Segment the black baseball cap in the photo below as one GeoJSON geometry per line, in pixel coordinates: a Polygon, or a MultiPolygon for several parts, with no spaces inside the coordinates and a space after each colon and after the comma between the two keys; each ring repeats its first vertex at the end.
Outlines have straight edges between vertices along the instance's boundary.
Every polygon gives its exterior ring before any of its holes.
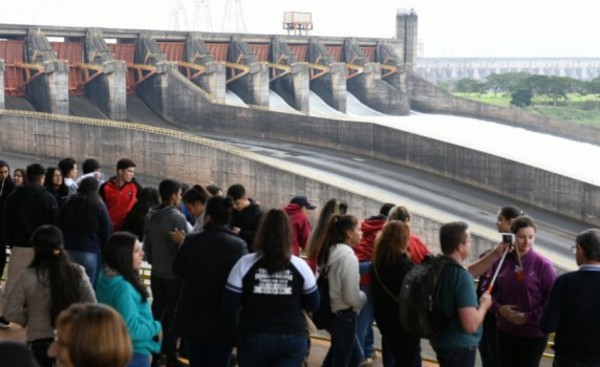
{"type": "Polygon", "coordinates": [[[314,209],[317,207],[316,206],[312,204],[306,196],[296,196],[291,199],[290,203],[297,204],[310,210],[314,209]]]}

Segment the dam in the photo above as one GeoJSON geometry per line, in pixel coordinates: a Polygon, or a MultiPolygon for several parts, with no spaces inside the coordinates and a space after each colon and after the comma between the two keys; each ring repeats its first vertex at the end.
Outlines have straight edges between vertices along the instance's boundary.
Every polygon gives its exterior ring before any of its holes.
{"type": "MultiPolygon", "coordinates": [[[[515,145],[521,128],[543,135],[557,135],[582,145],[597,145],[600,135],[596,129],[529,115],[517,110],[487,106],[455,98],[415,74],[417,18],[412,12],[397,15],[397,38],[388,39],[282,36],[113,29],[91,29],[54,26],[0,25],[0,101],[1,113],[0,152],[35,153],[46,157],[91,156],[107,163],[116,161],[123,154],[131,157],[150,174],[195,180],[250,184],[265,169],[282,181],[255,182],[252,190],[270,206],[279,203],[292,188],[307,190],[323,200],[336,195],[356,201],[355,213],[368,217],[381,201],[355,193],[343,193],[344,182],[336,183],[334,191],[295,172],[290,176],[274,173],[279,168],[229,157],[213,151],[215,143],[159,130],[170,127],[199,134],[208,133],[269,139],[337,150],[421,169],[594,225],[600,224],[600,189],[596,178],[583,178],[549,167],[523,161],[527,153],[508,158],[500,151],[490,152],[490,143],[471,135],[472,129],[463,125],[460,130],[468,142],[479,141],[479,149],[441,134],[440,124],[449,124],[446,120],[430,123],[430,131],[416,130],[402,125],[424,128],[432,113],[456,115],[494,122],[514,129],[506,133],[515,145]],[[135,123],[151,124],[159,131],[141,127],[135,123]],[[188,141],[205,146],[193,149],[188,141]],[[221,171],[225,160],[229,171],[221,171]]],[[[417,212],[416,229],[433,233],[443,217],[417,212]]],[[[482,241],[494,235],[481,229],[482,241]]],[[[438,242],[433,235],[429,243],[438,242]]],[[[580,155],[572,159],[586,160],[580,155]]]]}

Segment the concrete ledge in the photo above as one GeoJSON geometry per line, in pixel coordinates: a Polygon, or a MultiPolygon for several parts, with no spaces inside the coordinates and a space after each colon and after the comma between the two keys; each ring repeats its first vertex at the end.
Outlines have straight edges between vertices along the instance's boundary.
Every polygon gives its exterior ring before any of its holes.
{"type": "MultiPolygon", "coordinates": [[[[120,158],[129,157],[137,163],[139,171],[145,175],[159,179],[169,177],[190,183],[216,182],[225,187],[234,183],[242,183],[264,208],[280,207],[296,194],[303,193],[313,198],[321,205],[331,198],[337,198],[349,202],[349,212],[361,219],[378,212],[381,203],[393,201],[393,199],[376,193],[365,195],[362,189],[342,180],[338,181],[312,174],[308,175],[300,169],[295,169],[276,159],[255,154],[234,146],[195,135],[145,125],[31,112],[23,112],[0,110],[0,152],[33,155],[43,160],[47,159],[54,160],[67,156],[96,158],[106,167],[110,167],[120,158]]],[[[450,218],[439,212],[425,211],[417,205],[409,206],[413,214],[412,227],[414,232],[421,236],[434,252],[439,252],[438,234],[439,228],[443,223],[461,218],[450,218]]],[[[494,229],[473,226],[473,260],[480,253],[496,244],[498,235],[494,229]]]]}

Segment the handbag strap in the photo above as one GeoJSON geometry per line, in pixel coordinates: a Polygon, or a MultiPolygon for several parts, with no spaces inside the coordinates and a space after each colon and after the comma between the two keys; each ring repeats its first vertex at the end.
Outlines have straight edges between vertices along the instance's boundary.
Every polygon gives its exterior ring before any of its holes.
{"type": "Polygon", "coordinates": [[[374,264],[372,265],[375,272],[377,278],[379,282],[384,290],[396,303],[400,304],[400,302],[399,298],[394,295],[386,286],[381,279],[377,270],[377,266],[374,264]]]}

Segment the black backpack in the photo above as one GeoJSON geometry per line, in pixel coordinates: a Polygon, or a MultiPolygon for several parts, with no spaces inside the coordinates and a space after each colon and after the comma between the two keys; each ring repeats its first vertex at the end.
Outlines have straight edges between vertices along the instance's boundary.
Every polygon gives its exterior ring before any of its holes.
{"type": "Polygon", "coordinates": [[[400,313],[400,321],[405,330],[414,335],[423,338],[430,339],[438,335],[448,327],[449,321],[443,314],[439,304],[439,295],[440,291],[439,282],[446,266],[461,266],[454,259],[441,255],[424,260],[422,264],[416,266],[408,272],[403,281],[399,297],[400,313]]]}
{"type": "Polygon", "coordinates": [[[315,325],[318,329],[326,329],[330,327],[332,322],[333,314],[331,311],[331,307],[329,291],[329,284],[327,276],[329,266],[324,269],[319,271],[319,276],[317,280],[317,285],[320,297],[320,305],[318,309],[313,312],[312,320],[315,325]]]}

